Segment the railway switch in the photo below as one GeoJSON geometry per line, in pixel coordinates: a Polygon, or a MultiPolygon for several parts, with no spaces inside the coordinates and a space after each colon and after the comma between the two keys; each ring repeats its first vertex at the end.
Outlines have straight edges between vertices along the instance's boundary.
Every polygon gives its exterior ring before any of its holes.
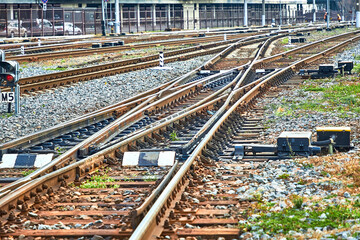
{"type": "Polygon", "coordinates": [[[270,145],[252,144],[247,144],[235,145],[234,156],[233,158],[241,160],[246,156],[255,158],[282,159],[290,158],[294,156],[308,156],[320,154],[324,150],[329,150],[331,153],[333,148],[339,151],[347,150],[351,149],[350,136],[351,131],[349,127],[316,127],[317,137],[317,141],[313,142],[311,140],[312,136],[312,132],[282,132],[277,139],[277,144],[270,145]]]}
{"type": "Polygon", "coordinates": [[[338,62],[338,66],[336,69],[335,65],[331,64],[324,64],[320,65],[318,70],[310,69],[302,69],[299,71],[299,75],[304,76],[310,76],[312,80],[313,79],[317,79],[330,77],[334,77],[338,72],[339,69],[341,74],[342,74],[346,72],[350,75],[352,70],[354,66],[354,65],[352,61],[340,61],[338,62]]]}
{"type": "Polygon", "coordinates": [[[335,74],[339,72],[336,69],[335,71],[335,66],[330,64],[322,64],[324,65],[320,65],[318,70],[308,69],[301,69],[299,73],[299,75],[303,76],[306,74],[308,74],[311,78],[312,79],[317,79],[321,78],[334,77],[335,74]]]}

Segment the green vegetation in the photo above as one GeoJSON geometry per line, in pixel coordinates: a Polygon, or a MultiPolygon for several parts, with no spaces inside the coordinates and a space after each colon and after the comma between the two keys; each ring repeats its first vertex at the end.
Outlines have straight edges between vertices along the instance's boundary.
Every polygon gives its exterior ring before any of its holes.
{"type": "Polygon", "coordinates": [[[4,114],[0,114],[0,118],[3,119],[4,118],[8,118],[14,115],[12,114],[14,113],[2,113],[4,114]]]}
{"type": "Polygon", "coordinates": [[[66,149],[64,148],[59,147],[55,147],[55,149],[54,150],[60,155],[66,151],[66,149]]]}
{"type": "Polygon", "coordinates": [[[55,70],[60,71],[67,70],[67,67],[58,67],[54,68],[46,68],[45,70],[51,71],[55,70]]]}
{"type": "Polygon", "coordinates": [[[309,163],[304,163],[302,164],[305,169],[313,168],[315,166],[313,164],[309,163]]]}
{"type": "Polygon", "coordinates": [[[304,101],[296,104],[290,106],[298,109],[315,111],[324,112],[332,112],[345,113],[349,111],[352,111],[356,113],[360,113],[360,84],[349,84],[339,83],[339,84],[331,86],[327,88],[314,86],[308,86],[304,88],[304,91],[322,92],[319,98],[311,100],[304,101]]]}
{"type": "Polygon", "coordinates": [[[283,38],[281,41],[282,44],[285,45],[289,43],[289,38],[283,38]]]}
{"type": "Polygon", "coordinates": [[[308,211],[300,209],[300,203],[302,198],[297,198],[295,208],[287,208],[279,212],[274,212],[270,214],[260,213],[258,218],[251,221],[251,224],[240,224],[238,228],[250,230],[250,229],[256,227],[262,229],[269,234],[274,234],[281,233],[285,234],[291,231],[297,231],[300,229],[306,229],[318,227],[347,228],[352,225],[345,220],[352,219],[356,219],[360,218],[360,209],[353,204],[354,209],[343,205],[333,206],[328,206],[324,209],[319,209],[316,211],[308,211]]]}
{"type": "Polygon", "coordinates": [[[287,179],[291,176],[288,174],[282,174],[278,176],[278,179],[287,179]]]}
{"type": "Polygon", "coordinates": [[[155,176],[146,176],[143,178],[145,182],[150,182],[158,180],[157,179],[157,177],[155,176]]]}
{"type": "Polygon", "coordinates": [[[174,130],[170,135],[170,140],[173,141],[178,141],[179,139],[177,136],[177,134],[174,130]]]}
{"type": "Polygon", "coordinates": [[[302,185],[306,185],[306,182],[301,178],[298,183],[298,184],[302,185]]]}
{"type": "Polygon", "coordinates": [[[261,193],[262,192],[254,192],[252,195],[252,200],[254,201],[258,201],[256,202],[262,203],[263,201],[263,197],[261,193]]]}
{"type": "MultiPolygon", "coordinates": [[[[353,70],[354,72],[359,73],[360,71],[360,64],[355,64],[353,70]]],[[[360,57],[360,56],[356,56],[359,57],[360,57]]]]}
{"type": "Polygon", "coordinates": [[[106,174],[102,175],[96,175],[92,176],[90,180],[88,180],[80,185],[80,188],[88,189],[91,188],[119,188],[119,185],[115,184],[110,184],[109,187],[106,183],[116,182],[115,181],[115,179],[110,177],[106,174]]]}
{"type": "Polygon", "coordinates": [[[299,196],[294,196],[292,200],[292,202],[294,206],[294,208],[299,209],[303,208],[302,207],[302,205],[304,201],[303,197],[299,196]]]}
{"type": "Polygon", "coordinates": [[[21,172],[24,177],[28,176],[29,175],[35,171],[35,169],[28,169],[30,170],[23,171],[21,172]]]}

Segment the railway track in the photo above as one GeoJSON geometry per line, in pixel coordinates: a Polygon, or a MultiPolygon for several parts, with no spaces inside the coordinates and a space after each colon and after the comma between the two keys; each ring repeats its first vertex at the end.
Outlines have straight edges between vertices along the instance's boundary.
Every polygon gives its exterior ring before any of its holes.
{"type": "MultiPolygon", "coordinates": [[[[240,33],[245,34],[249,33],[274,30],[270,28],[259,27],[251,28],[234,28],[230,29],[202,30],[195,31],[177,32],[156,33],[148,34],[135,35],[119,37],[114,37],[109,39],[99,38],[94,41],[80,41],[85,39],[84,38],[76,39],[57,40],[53,40],[43,41],[41,44],[46,46],[38,46],[38,38],[29,39],[28,42],[5,44],[0,45],[0,49],[8,50],[5,52],[11,53],[15,53],[20,54],[20,50],[21,46],[28,47],[24,50],[26,54],[60,50],[66,49],[70,49],[91,47],[93,43],[102,43],[122,41],[126,41],[127,44],[132,43],[148,41],[161,41],[174,39],[185,38],[198,37],[200,34],[203,35],[211,36],[223,34],[238,34],[240,33]]],[[[287,26],[285,29],[289,29],[287,26]]]]}
{"type": "MultiPolygon", "coordinates": [[[[21,93],[30,93],[36,91],[49,89],[74,83],[122,73],[146,68],[158,66],[158,55],[151,55],[149,56],[120,61],[88,67],[73,70],[63,71],[55,73],[24,78],[19,80],[20,89],[21,93]]],[[[267,37],[264,35],[261,36],[236,39],[205,44],[200,46],[191,47],[173,51],[165,52],[164,55],[166,57],[165,62],[171,62],[188,59],[194,57],[221,52],[223,50],[230,44],[238,42],[237,47],[239,47],[263,41],[262,38],[267,37]]],[[[10,89],[2,89],[6,91],[10,89]]]]}
{"type": "MultiPolygon", "coordinates": [[[[103,64],[95,66],[82,68],[78,69],[43,75],[24,78],[19,80],[20,88],[21,93],[30,93],[36,91],[40,91],[79,82],[117,74],[140,69],[157,66],[158,64],[158,56],[156,55],[149,56],[103,64]]],[[[226,45],[233,43],[237,41],[241,41],[242,40],[237,38],[232,40],[215,42],[193,47],[173,51],[165,52],[166,62],[170,62],[188,59],[189,58],[206,54],[216,53],[226,48],[226,45]]],[[[244,38],[242,42],[238,44],[238,48],[244,46],[262,41],[262,38],[267,36],[265,35],[260,35],[244,38]]],[[[10,89],[2,89],[6,91],[10,89]]]]}
{"type": "MultiPolygon", "coordinates": [[[[248,119],[245,114],[249,112],[259,98],[273,86],[277,86],[291,78],[299,69],[305,65],[311,64],[353,42],[358,41],[360,37],[358,36],[338,44],[326,50],[295,62],[258,82],[251,90],[235,100],[234,104],[224,104],[223,114],[217,119],[213,119],[214,125],[208,124],[208,132],[189,156],[167,187],[159,197],[152,208],[134,232],[130,239],[155,239],[155,236],[168,236],[172,239],[191,237],[202,237],[202,239],[211,239],[221,237],[226,239],[239,238],[242,229],[237,228],[238,222],[244,218],[244,212],[253,199],[233,199],[237,195],[235,189],[242,186],[242,177],[256,172],[256,165],[250,163],[251,159],[240,161],[233,161],[234,143],[250,143],[261,129],[258,125],[260,119],[248,119]],[[221,192],[213,192],[218,190],[221,183],[221,192]],[[225,170],[219,173],[219,169],[225,170]]],[[[264,159],[259,162],[266,162],[266,157],[264,159]]]]}
{"type": "MultiPolygon", "coordinates": [[[[227,34],[227,39],[231,40],[237,38],[257,35],[273,31],[273,28],[261,28],[257,29],[222,31],[206,33],[207,37],[197,37],[201,35],[205,35],[205,33],[200,34],[198,33],[189,33],[185,35],[157,36],[151,36],[145,39],[143,37],[137,38],[130,38],[125,39],[127,45],[123,46],[108,47],[97,49],[85,49],[54,52],[54,50],[62,50],[67,48],[88,47],[93,45],[88,43],[75,43],[68,46],[61,44],[54,46],[47,46],[31,49],[25,51],[27,55],[15,56],[9,56],[7,60],[13,60],[21,62],[38,61],[48,59],[60,58],[72,56],[73,57],[82,56],[91,54],[113,52],[133,49],[137,49],[160,46],[171,46],[185,44],[197,44],[209,42],[219,41],[223,39],[223,34],[227,34]],[[43,53],[38,53],[30,54],[35,51],[47,51],[43,53]],[[145,40],[146,41],[156,41],[154,42],[140,43],[145,40]],[[183,38],[180,40],[177,38],[183,38]]],[[[293,28],[285,27],[281,32],[286,32],[293,28]]],[[[315,30],[319,27],[309,28],[310,29],[315,30]]],[[[119,41],[115,39],[110,42],[119,41]]],[[[344,27],[342,25],[335,27],[344,27]]]]}
{"type": "MultiPolygon", "coordinates": [[[[143,43],[133,43],[122,46],[107,47],[75,50],[62,51],[56,52],[48,52],[35,54],[31,54],[18,56],[11,56],[7,57],[8,60],[12,60],[22,62],[36,61],[50,59],[69,57],[75,57],[95,54],[112,52],[123,51],[134,49],[139,49],[160,46],[170,46],[186,44],[198,44],[212,42],[220,41],[224,39],[223,35],[219,36],[211,36],[196,38],[189,38],[178,40],[171,40],[159,41],[143,43]]],[[[227,37],[229,40],[254,35],[254,33],[242,33],[238,34],[232,34],[227,37]]]]}
{"type": "MultiPolygon", "coordinates": [[[[107,163],[121,164],[124,152],[144,149],[159,149],[176,150],[178,154],[177,159],[185,161],[148,212],[141,215],[135,215],[133,222],[137,223],[144,217],[140,224],[132,235],[131,239],[144,239],[155,234],[152,230],[156,230],[156,235],[191,236],[195,234],[206,236],[198,231],[184,231],[171,225],[174,221],[183,226],[187,223],[200,226],[218,224],[232,224],[228,220],[209,220],[209,215],[216,216],[231,216],[232,211],[204,211],[201,206],[196,209],[186,202],[189,195],[182,193],[187,185],[197,184],[195,176],[212,175],[211,167],[215,160],[221,161],[221,156],[232,151],[225,151],[227,147],[231,146],[231,134],[239,131],[241,127],[253,127],[257,119],[246,119],[234,111],[244,112],[250,108],[253,102],[271,86],[279,84],[292,76],[294,72],[305,64],[309,64],[332,52],[337,50],[360,38],[356,36],[342,43],[319,54],[300,60],[288,67],[269,74],[254,81],[253,71],[263,60],[256,59],[249,64],[226,72],[214,74],[203,78],[198,81],[190,78],[190,74],[164,87],[160,94],[164,99],[152,96],[133,109],[128,111],[110,125],[103,129],[107,134],[96,134],[92,137],[101,142],[92,141],[84,144],[79,149],[84,159],[76,162],[73,153],[66,152],[60,156],[63,160],[49,165],[46,169],[41,169],[17,182],[7,185],[0,190],[4,196],[0,202],[0,207],[4,221],[2,236],[19,236],[20,232],[44,237],[49,236],[67,236],[72,234],[81,236],[85,231],[74,229],[68,232],[55,229],[45,231],[35,230],[24,231],[10,230],[10,225],[22,220],[21,210],[31,218],[40,217],[33,203],[38,195],[50,186],[61,193],[59,182],[65,190],[68,184],[74,182],[85,182],[89,175],[107,163]],[[122,129],[116,129],[123,123],[137,115],[136,111],[146,111],[142,107],[149,103],[146,108],[148,116],[153,116],[156,121],[151,122],[147,126],[121,136],[122,129]],[[173,83],[185,83],[182,89],[186,96],[193,97],[205,94],[194,102],[187,102],[188,106],[180,106],[184,95],[180,96],[176,89],[181,89],[173,83]],[[178,140],[170,141],[171,134],[175,131],[179,133],[178,140]],[[179,107],[182,111],[170,112],[168,107],[179,107]],[[99,151],[93,154],[87,145],[94,147],[99,151]],[[11,210],[16,217],[9,220],[11,210]],[[230,75],[236,75],[235,77],[225,80],[230,75]],[[10,207],[11,204],[20,208],[16,209],[10,207]],[[206,95],[205,89],[212,89],[206,95]],[[182,221],[182,213],[187,220],[182,221]],[[195,162],[199,162],[194,166],[190,166],[195,162]],[[175,202],[179,202],[176,210],[175,202]],[[28,215],[31,208],[32,216],[28,215]],[[218,158],[211,159],[212,155],[218,158]],[[191,183],[188,177],[193,178],[191,183]],[[189,171],[190,167],[195,172],[189,171]],[[110,136],[116,136],[115,140],[110,136]],[[149,99],[155,102],[150,103],[149,99]],[[179,221],[177,218],[180,212],[179,221]]],[[[115,231],[91,231],[91,236],[99,234],[121,237],[115,234],[125,233],[129,228],[129,222],[125,222],[126,226],[122,232],[117,227],[115,231]]],[[[238,236],[240,230],[211,228],[221,236],[229,237],[238,236]]],[[[205,65],[209,67],[216,62],[216,57],[224,56],[226,52],[222,52],[205,65]]],[[[223,210],[215,207],[225,204],[215,201],[207,204],[219,210],[223,210]]],[[[193,188],[195,192],[205,188],[193,188]]],[[[262,47],[262,52],[266,48],[267,42],[262,47]]],[[[260,50],[256,58],[262,54],[260,50]]],[[[202,205],[196,202],[192,205],[202,205]]],[[[202,232],[212,232],[208,229],[202,232]]],[[[23,139],[24,143],[29,139],[23,139]]]]}

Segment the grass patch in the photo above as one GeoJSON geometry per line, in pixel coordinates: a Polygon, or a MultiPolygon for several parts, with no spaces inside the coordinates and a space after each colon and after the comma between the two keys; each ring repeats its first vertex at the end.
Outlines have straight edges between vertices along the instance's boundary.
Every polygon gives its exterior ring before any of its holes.
{"type": "Polygon", "coordinates": [[[177,135],[176,131],[172,131],[172,133],[170,135],[170,140],[173,141],[178,141],[179,139],[177,135]]]}
{"type": "Polygon", "coordinates": [[[281,40],[281,44],[285,45],[289,43],[289,38],[284,38],[281,40]]]}
{"type": "Polygon", "coordinates": [[[28,169],[30,170],[23,171],[21,172],[24,177],[28,176],[29,175],[35,171],[35,169],[28,169]]]}
{"type": "Polygon", "coordinates": [[[106,183],[116,182],[115,181],[115,179],[110,177],[106,174],[104,175],[96,175],[92,176],[90,180],[86,180],[85,182],[80,185],[80,188],[86,189],[93,188],[119,188],[119,185],[115,184],[114,185],[112,184],[108,186],[106,183]]]}
{"type": "Polygon", "coordinates": [[[2,113],[4,114],[0,114],[0,118],[2,119],[11,117],[12,115],[13,117],[13,113],[2,113]]]}
{"type": "Polygon", "coordinates": [[[304,201],[303,197],[299,196],[294,196],[292,200],[292,202],[294,206],[294,208],[299,209],[303,208],[302,207],[302,205],[304,201]]]}
{"type": "Polygon", "coordinates": [[[54,68],[47,68],[44,70],[50,71],[54,71],[54,70],[58,71],[62,71],[67,70],[67,67],[58,67],[54,68]]]}
{"type": "MultiPolygon", "coordinates": [[[[249,224],[240,224],[238,228],[250,230],[255,226],[263,230],[269,234],[276,234],[281,233],[285,234],[291,231],[299,231],[301,228],[305,230],[310,228],[321,227],[344,228],[350,227],[350,224],[345,221],[349,219],[356,219],[360,218],[360,212],[359,208],[348,208],[348,206],[342,206],[329,206],[324,209],[320,209],[317,211],[307,211],[295,208],[288,208],[278,212],[274,212],[270,214],[261,213],[259,217],[254,220],[249,224]]],[[[297,207],[300,203],[300,200],[298,200],[297,207]]]]}
{"type": "Polygon", "coordinates": [[[302,163],[303,168],[308,169],[312,168],[315,166],[311,163],[302,163]]]}
{"type": "Polygon", "coordinates": [[[278,179],[289,179],[290,175],[288,174],[282,174],[278,176],[278,179]]]}
{"type": "Polygon", "coordinates": [[[348,112],[360,113],[360,84],[355,83],[341,83],[327,87],[322,87],[314,85],[307,86],[302,89],[306,92],[322,92],[314,99],[309,99],[305,101],[299,102],[292,102],[291,106],[293,110],[303,110],[323,112],[337,112],[340,116],[347,117],[348,112]]]}
{"type": "Polygon", "coordinates": [[[322,92],[326,89],[322,87],[313,86],[309,86],[307,87],[306,87],[302,90],[307,91],[313,91],[318,92],[321,91],[322,92]]]}

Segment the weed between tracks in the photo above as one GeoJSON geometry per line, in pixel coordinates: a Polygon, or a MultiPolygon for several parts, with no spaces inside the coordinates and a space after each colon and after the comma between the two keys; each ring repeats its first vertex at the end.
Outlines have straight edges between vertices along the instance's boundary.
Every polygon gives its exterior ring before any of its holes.
{"type": "Polygon", "coordinates": [[[21,172],[24,177],[29,175],[35,171],[35,169],[28,169],[30,170],[23,171],[21,172]]]}
{"type": "Polygon", "coordinates": [[[80,185],[80,188],[86,189],[93,188],[119,188],[119,185],[115,184],[108,184],[116,181],[115,179],[110,177],[106,174],[102,175],[96,175],[92,176],[90,180],[88,180],[80,185]]]}

